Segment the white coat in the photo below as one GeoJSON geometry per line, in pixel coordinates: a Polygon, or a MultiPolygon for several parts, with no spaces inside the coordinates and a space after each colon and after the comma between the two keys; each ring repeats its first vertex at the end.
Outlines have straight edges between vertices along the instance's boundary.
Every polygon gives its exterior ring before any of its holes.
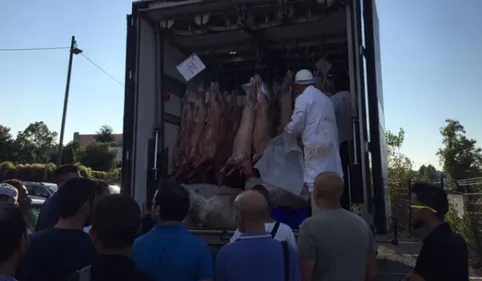
{"type": "Polygon", "coordinates": [[[296,136],[300,135],[304,146],[305,176],[305,181],[310,192],[313,192],[314,181],[317,175],[324,172],[333,172],[343,178],[343,172],[339,150],[338,133],[335,113],[333,105],[329,97],[313,86],[309,86],[296,98],[294,111],[290,123],[286,125],[285,130],[288,133],[296,136]]]}

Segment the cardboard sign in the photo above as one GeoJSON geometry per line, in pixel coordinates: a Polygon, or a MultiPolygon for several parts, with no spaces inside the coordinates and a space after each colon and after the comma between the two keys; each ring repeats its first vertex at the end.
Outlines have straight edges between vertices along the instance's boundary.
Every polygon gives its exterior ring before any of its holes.
{"type": "Polygon", "coordinates": [[[187,82],[204,70],[206,67],[200,59],[196,54],[193,54],[187,58],[182,62],[178,65],[176,67],[179,72],[187,82]]]}

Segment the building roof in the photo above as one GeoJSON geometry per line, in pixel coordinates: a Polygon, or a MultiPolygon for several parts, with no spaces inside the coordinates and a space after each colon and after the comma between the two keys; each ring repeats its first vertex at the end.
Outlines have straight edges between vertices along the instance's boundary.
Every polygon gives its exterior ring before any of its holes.
{"type": "MultiPolygon", "coordinates": [[[[79,134],[78,132],[74,132],[74,136],[73,138],[74,140],[79,142],[80,146],[81,147],[85,147],[90,144],[94,142],[95,142],[95,138],[96,134],[79,134]]],[[[123,143],[123,135],[121,134],[112,134],[114,138],[114,142],[113,146],[116,147],[122,147],[123,143]]]]}

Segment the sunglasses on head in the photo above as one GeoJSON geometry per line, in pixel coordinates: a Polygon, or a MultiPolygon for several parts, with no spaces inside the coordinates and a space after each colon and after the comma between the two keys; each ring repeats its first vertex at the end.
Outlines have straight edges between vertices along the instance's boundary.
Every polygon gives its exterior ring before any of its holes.
{"type": "Polygon", "coordinates": [[[432,211],[433,213],[437,213],[438,212],[434,209],[428,206],[422,205],[418,205],[410,204],[410,208],[413,209],[420,209],[418,210],[424,209],[432,211]]]}

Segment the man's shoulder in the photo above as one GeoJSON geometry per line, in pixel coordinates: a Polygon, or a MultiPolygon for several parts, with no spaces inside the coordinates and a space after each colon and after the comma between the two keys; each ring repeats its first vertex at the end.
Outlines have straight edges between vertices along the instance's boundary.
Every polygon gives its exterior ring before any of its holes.
{"type": "Polygon", "coordinates": [[[142,246],[146,244],[150,244],[152,240],[158,240],[157,237],[156,233],[152,232],[148,232],[146,233],[141,235],[135,239],[134,243],[134,247],[137,247],[142,246]]]}
{"type": "Polygon", "coordinates": [[[315,225],[326,222],[330,222],[330,223],[334,220],[339,221],[345,223],[351,223],[360,225],[362,227],[368,227],[368,224],[359,216],[349,211],[342,209],[335,211],[321,212],[304,220],[302,224],[306,227],[315,224],[315,225]]]}
{"type": "Polygon", "coordinates": [[[54,194],[47,198],[42,205],[43,206],[49,206],[53,203],[51,202],[56,202],[57,198],[57,193],[54,193],[54,194]]]}
{"type": "Polygon", "coordinates": [[[52,228],[48,228],[32,233],[30,236],[30,244],[35,243],[38,241],[42,241],[50,239],[52,231],[52,228]]]}
{"type": "Polygon", "coordinates": [[[144,234],[137,238],[134,242],[134,247],[141,247],[145,245],[151,247],[153,241],[157,241],[154,243],[164,243],[161,241],[168,239],[163,239],[163,236],[170,235],[177,235],[176,240],[180,242],[179,245],[190,247],[209,247],[207,243],[203,240],[196,236],[190,233],[184,233],[179,235],[174,233],[172,234],[160,233],[153,231],[151,231],[144,234]]]}
{"type": "Polygon", "coordinates": [[[429,239],[425,239],[422,247],[430,251],[435,250],[438,252],[441,251],[447,251],[451,253],[456,253],[453,251],[467,251],[467,245],[465,239],[458,233],[452,230],[443,233],[439,233],[435,236],[429,237],[429,239]]]}
{"type": "Polygon", "coordinates": [[[190,233],[187,233],[187,234],[182,237],[181,236],[181,241],[182,241],[184,245],[195,248],[196,250],[203,249],[209,249],[209,246],[205,241],[198,237],[190,233]]]}

